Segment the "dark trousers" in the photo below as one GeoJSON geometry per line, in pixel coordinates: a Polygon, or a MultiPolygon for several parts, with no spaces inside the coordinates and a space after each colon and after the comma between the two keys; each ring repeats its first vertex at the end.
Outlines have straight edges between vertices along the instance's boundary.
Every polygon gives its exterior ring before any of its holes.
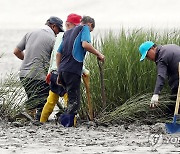
{"type": "Polygon", "coordinates": [[[66,110],[65,113],[70,114],[77,114],[77,112],[80,106],[80,89],[81,77],[78,75],[73,73],[67,72],[61,72],[59,75],[59,77],[58,82],[62,84],[66,91],[68,95],[68,105],[66,110]]]}
{"type": "Polygon", "coordinates": [[[59,95],[60,97],[65,96],[63,95],[67,92],[66,91],[63,87],[63,86],[57,84],[57,79],[58,75],[56,71],[52,71],[54,72],[51,72],[50,83],[50,90],[55,93],[59,95]]]}
{"type": "Polygon", "coordinates": [[[46,102],[46,100],[49,94],[49,90],[50,90],[49,86],[45,81],[39,80],[35,80],[31,78],[25,78],[21,77],[20,79],[21,83],[22,83],[27,95],[28,99],[25,103],[25,108],[28,110],[35,109],[37,110],[36,117],[37,120],[40,120],[41,113],[44,106],[46,102]]]}

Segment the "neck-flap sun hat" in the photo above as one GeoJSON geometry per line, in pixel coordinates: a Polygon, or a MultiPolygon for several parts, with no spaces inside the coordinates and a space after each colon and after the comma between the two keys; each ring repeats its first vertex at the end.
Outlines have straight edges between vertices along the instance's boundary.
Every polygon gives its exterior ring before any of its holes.
{"type": "Polygon", "coordinates": [[[144,60],[146,56],[148,51],[154,44],[152,41],[147,41],[145,42],[140,45],[139,49],[141,56],[140,61],[143,61],[144,60]]]}
{"type": "Polygon", "coordinates": [[[69,14],[66,21],[74,24],[75,25],[79,25],[81,21],[82,17],[80,15],[72,13],[73,14],[69,14]]]}

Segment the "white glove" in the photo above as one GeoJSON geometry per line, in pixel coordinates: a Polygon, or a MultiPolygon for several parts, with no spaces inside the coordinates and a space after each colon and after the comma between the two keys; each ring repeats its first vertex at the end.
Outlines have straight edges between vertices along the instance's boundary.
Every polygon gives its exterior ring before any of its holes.
{"type": "Polygon", "coordinates": [[[88,76],[89,74],[89,70],[88,70],[84,67],[83,66],[82,73],[83,75],[88,76]]]}
{"type": "Polygon", "coordinates": [[[154,94],[151,99],[150,106],[150,107],[155,108],[153,107],[158,106],[158,102],[159,96],[158,94],[154,94]]]}

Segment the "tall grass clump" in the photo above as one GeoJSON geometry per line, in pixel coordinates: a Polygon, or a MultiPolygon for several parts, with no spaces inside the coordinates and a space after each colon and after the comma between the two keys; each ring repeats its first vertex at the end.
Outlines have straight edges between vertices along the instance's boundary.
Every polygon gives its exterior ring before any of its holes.
{"type": "Polygon", "coordinates": [[[24,89],[21,84],[19,80],[17,79],[18,75],[16,74],[11,74],[7,75],[7,78],[0,81],[0,118],[1,118],[8,121],[13,121],[15,116],[21,112],[24,108],[24,105],[23,105],[26,98],[26,93],[25,95],[24,89]]]}
{"type": "MultiPolygon", "coordinates": [[[[118,33],[116,33],[109,31],[104,37],[100,37],[100,39],[94,39],[94,44],[106,57],[104,65],[104,79],[106,91],[107,102],[106,111],[114,111],[118,107],[125,103],[126,101],[135,96],[143,95],[147,93],[152,93],[154,89],[156,78],[156,68],[155,63],[145,60],[142,62],[140,62],[140,54],[138,49],[141,43],[145,41],[150,40],[158,44],[167,44],[169,43],[180,44],[180,36],[178,30],[166,31],[158,31],[151,29],[145,29],[147,30],[140,29],[136,29],[130,30],[120,29],[118,33]]],[[[97,59],[91,53],[87,58],[85,63],[86,67],[90,70],[91,88],[91,94],[94,110],[96,115],[104,111],[102,110],[101,95],[101,89],[99,75],[99,71],[97,63],[97,59]]],[[[169,91],[168,86],[165,85],[164,92],[169,91]]]]}

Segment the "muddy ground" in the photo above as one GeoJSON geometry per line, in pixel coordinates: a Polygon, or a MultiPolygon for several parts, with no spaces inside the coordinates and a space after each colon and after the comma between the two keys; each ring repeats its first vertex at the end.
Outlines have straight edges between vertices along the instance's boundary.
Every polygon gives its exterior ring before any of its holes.
{"type": "Polygon", "coordinates": [[[1,120],[0,125],[0,154],[53,154],[57,153],[66,154],[103,154],[136,153],[140,154],[141,153],[145,154],[152,153],[156,154],[159,153],[165,154],[174,153],[180,153],[180,134],[167,134],[165,128],[164,124],[161,123],[151,126],[144,125],[140,126],[133,124],[129,126],[117,125],[105,127],[103,126],[97,126],[92,123],[85,123],[79,124],[75,129],[74,127],[64,128],[63,126],[52,121],[39,126],[34,125],[30,123],[25,126],[20,127],[12,123],[8,123],[1,120]]]}

